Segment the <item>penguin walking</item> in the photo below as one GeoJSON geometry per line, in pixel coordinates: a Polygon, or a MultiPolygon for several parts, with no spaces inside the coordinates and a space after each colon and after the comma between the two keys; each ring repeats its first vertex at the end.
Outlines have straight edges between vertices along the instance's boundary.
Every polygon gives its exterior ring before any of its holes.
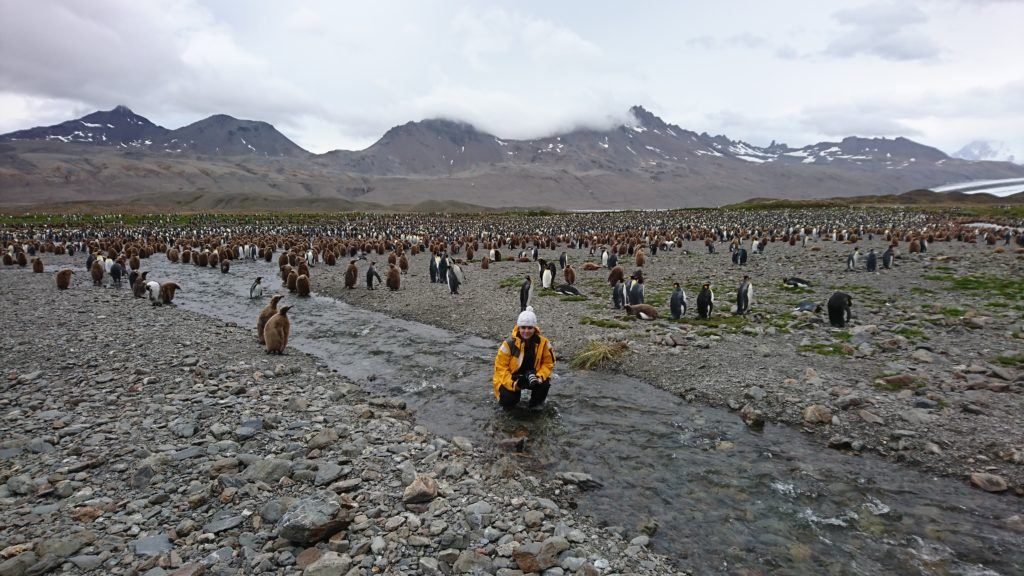
{"type": "Polygon", "coordinates": [[[851,253],[848,256],[846,263],[846,271],[853,271],[857,269],[859,265],[859,256],[860,258],[859,248],[855,247],[851,253]]]}
{"type": "Polygon", "coordinates": [[[745,275],[739,286],[737,291],[736,310],[736,315],[744,315],[748,311],[753,299],[753,288],[748,275],[745,275]]]}
{"type": "Polygon", "coordinates": [[[669,304],[670,308],[670,315],[673,320],[678,320],[685,315],[688,305],[688,304],[685,292],[681,287],[679,282],[673,283],[674,289],[671,295],[669,304]]]}
{"type": "Polygon", "coordinates": [[[375,268],[376,262],[371,262],[370,266],[367,270],[366,275],[366,282],[368,290],[374,290],[374,279],[375,277],[378,285],[383,282],[381,277],[375,268]]]}
{"type": "Polygon", "coordinates": [[[250,288],[249,293],[249,299],[257,299],[263,297],[264,287],[262,283],[262,277],[257,277],[253,283],[250,288]]]}
{"type": "Polygon", "coordinates": [[[874,249],[872,247],[866,257],[866,268],[868,272],[877,272],[877,256],[874,249]]]}
{"type": "Polygon", "coordinates": [[[453,264],[447,267],[447,282],[451,295],[457,295],[459,287],[463,281],[460,266],[453,264]]]}
{"type": "Polygon", "coordinates": [[[890,269],[892,265],[894,257],[893,249],[891,245],[883,252],[882,259],[882,264],[884,269],[890,269]]]}
{"type": "Polygon", "coordinates": [[[287,313],[292,306],[283,306],[268,320],[264,330],[264,337],[266,350],[268,354],[275,354],[282,355],[286,346],[290,331],[290,322],[287,313]]]}
{"type": "Polygon", "coordinates": [[[829,299],[827,303],[827,308],[830,324],[834,327],[844,327],[850,321],[851,317],[852,298],[848,294],[841,292],[835,292],[829,299]]]}
{"type": "Polygon", "coordinates": [[[521,312],[525,311],[533,295],[533,290],[532,279],[530,275],[526,275],[519,291],[519,296],[521,308],[521,312]]]}
{"type": "Polygon", "coordinates": [[[709,283],[704,283],[700,292],[697,298],[697,307],[698,317],[702,319],[708,319],[713,312],[714,308],[714,295],[709,283]]]}

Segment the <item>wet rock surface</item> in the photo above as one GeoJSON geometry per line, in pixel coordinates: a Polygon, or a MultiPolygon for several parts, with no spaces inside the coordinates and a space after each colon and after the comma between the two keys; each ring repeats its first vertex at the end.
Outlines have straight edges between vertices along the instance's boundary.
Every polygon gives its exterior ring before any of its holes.
{"type": "Polygon", "coordinates": [[[173,306],[154,307],[122,290],[90,287],[87,278],[75,278],[72,290],[56,292],[50,277],[0,271],[0,351],[5,361],[0,393],[0,420],[5,431],[0,449],[0,574],[311,574],[519,574],[517,550],[538,548],[530,561],[554,574],[677,573],[665,558],[632,544],[619,532],[600,528],[533,491],[536,481],[512,463],[494,467],[494,459],[465,440],[439,438],[416,424],[401,400],[374,397],[309,356],[293,351],[269,358],[252,340],[247,317],[230,326],[173,306]]]}

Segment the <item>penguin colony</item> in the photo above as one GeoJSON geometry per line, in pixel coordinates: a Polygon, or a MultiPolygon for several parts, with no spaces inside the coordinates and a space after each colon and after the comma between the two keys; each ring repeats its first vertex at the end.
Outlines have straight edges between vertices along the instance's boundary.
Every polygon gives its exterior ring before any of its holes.
{"type": "MultiPolygon", "coordinates": [[[[313,268],[347,262],[343,282],[346,288],[355,289],[362,273],[370,290],[383,283],[392,292],[407,289],[404,275],[426,276],[454,298],[467,287],[464,266],[479,260],[481,270],[501,269],[511,260],[531,263],[533,272],[518,279],[520,309],[537,304],[537,295],[557,294],[578,299],[597,297],[612,308],[646,321],[667,314],[648,303],[646,268],[687,242],[702,241],[709,254],[716,255],[716,245],[730,252],[714,265],[741,271],[756,268],[757,259],[773,252],[773,243],[813,250],[826,242],[847,244],[846,259],[833,269],[878,274],[892,270],[902,256],[927,253],[943,242],[974,244],[993,253],[1024,254],[1024,226],[968,226],[940,215],[893,209],[857,212],[818,210],[790,211],[784,218],[772,213],[731,214],[713,211],[660,215],[655,226],[645,214],[574,214],[541,218],[503,217],[487,221],[460,216],[412,215],[333,216],[319,221],[270,221],[240,230],[212,219],[187,228],[151,226],[146,237],[130,228],[39,231],[29,225],[7,236],[3,248],[4,265],[31,266],[34,273],[45,273],[45,254],[86,254],[86,270],[95,286],[118,286],[125,275],[135,298],[148,297],[154,306],[170,305],[182,286],[170,280],[152,281],[141,268],[146,259],[162,252],[169,262],[233,274],[232,261],[277,261],[284,286],[299,297],[311,295],[313,268]],[[588,280],[605,269],[611,294],[579,289],[579,275],[588,280]],[[567,249],[582,250],[591,257],[571,266],[567,249]],[[387,261],[386,281],[370,262],[387,261]],[[624,264],[631,261],[634,269],[627,278],[624,264]],[[560,270],[564,283],[556,282],[560,270]]],[[[696,291],[696,317],[709,318],[716,314],[715,287],[696,270],[689,278],[677,278],[670,297],[660,301],[673,321],[686,317],[690,307],[686,286],[696,291]]],[[[257,321],[259,341],[268,343],[264,333],[274,317],[274,343],[267,352],[282,353],[287,342],[289,318],[278,310],[279,295],[257,321]]],[[[844,326],[854,319],[853,298],[840,291],[824,301],[807,300],[811,314],[825,303],[831,325],[844,326]]],[[[735,314],[757,311],[752,283],[765,279],[737,272],[735,314]]],[[[816,287],[823,279],[806,280],[798,275],[785,277],[783,286],[824,297],[816,287]]],[[[58,290],[72,289],[74,270],[63,269],[54,274],[58,290]]],[[[263,278],[254,279],[248,297],[262,299],[265,289],[263,278]]],[[[653,290],[667,290],[666,279],[658,279],[653,290]]]]}

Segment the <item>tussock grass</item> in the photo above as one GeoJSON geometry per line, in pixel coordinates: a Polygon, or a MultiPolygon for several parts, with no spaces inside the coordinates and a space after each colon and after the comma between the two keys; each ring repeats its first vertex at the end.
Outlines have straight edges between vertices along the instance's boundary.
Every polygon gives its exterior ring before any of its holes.
{"type": "Polygon", "coordinates": [[[498,285],[500,289],[501,288],[519,287],[524,280],[524,276],[515,276],[511,277],[508,277],[500,281],[498,285]]]}
{"type": "Polygon", "coordinates": [[[583,349],[572,358],[570,362],[570,366],[575,369],[582,369],[589,370],[602,365],[619,360],[628,350],[628,345],[623,342],[593,341],[585,345],[583,349]]]}

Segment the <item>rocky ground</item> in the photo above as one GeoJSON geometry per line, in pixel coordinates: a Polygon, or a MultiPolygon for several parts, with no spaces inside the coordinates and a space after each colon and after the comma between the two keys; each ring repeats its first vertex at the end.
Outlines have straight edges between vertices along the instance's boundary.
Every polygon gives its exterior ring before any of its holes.
{"type": "MultiPolygon", "coordinates": [[[[702,244],[691,243],[649,258],[645,267],[647,302],[655,305],[665,318],[650,322],[638,321],[612,309],[606,270],[584,271],[583,262],[600,260],[585,250],[566,251],[578,274],[577,285],[589,300],[579,301],[539,290],[533,301],[543,333],[552,339],[562,367],[591,341],[624,342],[629,352],[605,368],[636,376],[698,403],[732,408],[753,424],[762,419],[800,426],[826,446],[855,454],[871,451],[939,475],[952,476],[986,490],[1024,494],[1024,322],[1024,258],[1011,248],[996,254],[993,247],[955,242],[933,244],[925,254],[907,254],[905,243],[893,270],[845,272],[848,244],[820,240],[805,247],[773,243],[742,267],[731,265],[726,244],[710,255],[702,244]],[[852,294],[854,322],[844,329],[830,328],[825,315],[793,311],[802,299],[823,304],[836,289],[852,294]],[[728,312],[743,274],[751,275],[756,299],[750,313],[739,319],[728,312]],[[696,294],[702,281],[711,281],[720,307],[710,321],[695,319],[696,294]],[[692,307],[682,322],[666,320],[672,281],[682,282],[692,307]],[[786,289],[780,281],[789,275],[811,280],[811,289],[786,289]]],[[[518,290],[524,274],[533,273],[538,290],[536,263],[502,262],[482,270],[478,260],[464,265],[466,282],[454,297],[443,284],[430,284],[426,255],[415,256],[398,292],[365,289],[362,261],[358,289],[343,289],[345,260],[335,267],[317,266],[313,272],[314,289],[353,304],[457,331],[499,340],[509,333],[519,311],[518,290]]],[[[877,238],[859,243],[863,255],[872,247],[881,255],[886,243],[877,238]]],[[[559,251],[544,250],[539,256],[556,261],[559,251]]],[[[621,261],[628,275],[635,267],[631,257],[621,261]]],[[[386,273],[386,256],[377,256],[379,271],[386,273]]]]}
{"type": "MultiPolygon", "coordinates": [[[[508,575],[542,571],[546,574],[666,574],[674,571],[666,559],[648,552],[648,536],[596,528],[565,505],[579,490],[572,475],[544,483],[519,469],[509,456],[483,452],[462,438],[440,438],[419,427],[399,400],[371,396],[313,359],[293,350],[283,356],[268,356],[251,340],[251,318],[226,325],[172,306],[152,307],[123,289],[93,288],[86,274],[78,272],[69,291],[56,290],[53,275],[61,259],[50,257],[43,275],[12,266],[0,269],[0,345],[4,371],[0,389],[0,576],[53,573],[176,575],[219,574],[282,574],[329,575],[482,573],[508,575]]],[[[382,302],[423,305],[426,288],[413,286],[382,302]]],[[[484,276],[476,276],[460,303],[484,297],[484,276]]],[[[494,280],[511,271],[511,266],[495,269],[494,280]]],[[[81,262],[63,259],[78,271],[81,262]]]]}

